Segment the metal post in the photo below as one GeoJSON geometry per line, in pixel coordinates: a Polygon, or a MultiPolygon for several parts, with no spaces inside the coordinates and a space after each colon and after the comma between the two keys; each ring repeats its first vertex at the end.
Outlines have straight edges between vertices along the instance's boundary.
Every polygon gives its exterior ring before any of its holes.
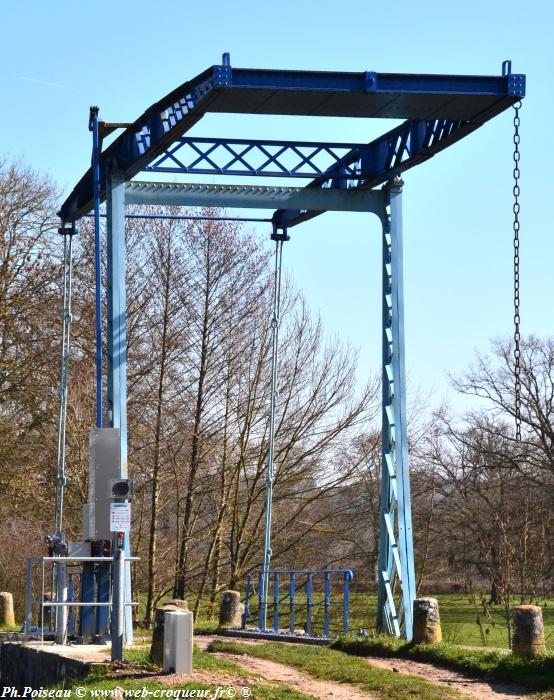
{"type": "Polygon", "coordinates": [[[382,445],[381,520],[378,584],[378,604],[377,625],[379,630],[412,639],[412,608],[415,597],[415,581],[407,434],[404,328],[403,262],[402,232],[401,181],[395,181],[387,186],[390,220],[384,225],[383,246],[383,390],[382,445]],[[393,596],[393,588],[396,577],[400,582],[403,620],[400,621],[393,596]],[[395,530],[395,521],[397,521],[397,536],[395,530]]]}
{"type": "MultiPolygon", "coordinates": [[[[56,570],[55,577],[56,585],[55,602],[59,603],[63,603],[67,602],[67,585],[66,578],[67,568],[65,562],[53,562],[56,570]]],[[[56,643],[62,645],[66,643],[67,637],[67,613],[68,611],[66,606],[61,605],[55,607],[55,635],[56,643]]]]}
{"type": "Polygon", "coordinates": [[[413,616],[413,602],[415,598],[415,574],[411,506],[410,480],[408,454],[405,360],[404,314],[403,259],[402,201],[402,182],[390,186],[391,248],[393,315],[393,337],[397,338],[398,351],[393,353],[393,374],[397,379],[395,383],[394,404],[397,427],[395,431],[395,444],[398,510],[398,542],[401,568],[402,598],[404,621],[404,636],[410,642],[412,638],[413,616]]]}
{"type": "Polygon", "coordinates": [[[289,630],[292,635],[295,631],[295,595],[296,591],[295,580],[295,573],[291,571],[290,575],[289,594],[290,601],[289,606],[290,606],[289,621],[289,630]]]}
{"type": "Polygon", "coordinates": [[[311,636],[312,632],[312,621],[313,599],[313,577],[311,573],[307,573],[306,592],[306,611],[307,609],[306,618],[306,634],[311,636]]]}
{"type": "Polygon", "coordinates": [[[69,230],[62,225],[60,232],[63,237],[63,263],[62,337],[61,360],[59,395],[60,402],[59,406],[58,429],[57,462],[56,502],[55,521],[55,544],[61,542],[62,538],[63,522],[64,492],[67,481],[65,473],[65,456],[67,408],[69,364],[71,323],[72,323],[71,303],[72,297],[72,251],[73,235],[77,232],[74,223],[69,230]]]}
{"type": "Polygon", "coordinates": [[[330,634],[330,621],[331,599],[330,573],[326,572],[324,576],[324,626],[324,636],[329,638],[330,634]]]}
{"type": "Polygon", "coordinates": [[[344,572],[343,581],[343,634],[347,634],[349,631],[349,603],[350,583],[353,578],[353,572],[349,570],[344,572]]]}
{"type": "Polygon", "coordinates": [[[111,630],[112,647],[111,648],[111,661],[122,660],[123,654],[125,627],[125,556],[123,550],[118,550],[114,553],[113,564],[113,582],[111,630]]]}
{"type": "Polygon", "coordinates": [[[273,578],[273,602],[274,606],[273,617],[273,628],[274,632],[278,633],[279,629],[279,575],[276,571],[273,578]]]}
{"type": "MultiPolygon", "coordinates": [[[[123,177],[118,173],[111,173],[107,185],[107,348],[108,380],[107,384],[108,414],[110,427],[119,429],[120,470],[120,478],[127,478],[127,404],[126,381],[126,340],[125,237],[125,187],[123,177]]],[[[125,643],[131,646],[133,639],[131,607],[125,604],[125,643]]],[[[131,602],[131,561],[125,561],[125,603],[131,602]]],[[[130,536],[125,538],[125,556],[127,560],[130,555],[130,536]]]]}
{"type": "Polygon", "coordinates": [[[44,618],[45,596],[45,569],[44,558],[41,563],[41,596],[40,600],[41,606],[40,627],[41,629],[41,646],[43,646],[44,640],[44,618]]]}
{"type": "Polygon", "coordinates": [[[92,170],[93,186],[95,245],[95,309],[96,331],[96,427],[102,428],[103,419],[102,396],[103,391],[102,342],[102,318],[101,279],[101,249],[100,226],[100,153],[98,107],[90,107],[89,128],[92,132],[93,141],[92,152],[92,170]]]}
{"type": "Polygon", "coordinates": [[[266,578],[264,572],[260,572],[258,579],[258,603],[259,607],[258,612],[258,623],[260,631],[265,631],[266,611],[265,612],[266,601],[266,597],[264,592],[265,578],[266,578]]]}
{"type": "Polygon", "coordinates": [[[242,629],[246,629],[246,624],[250,616],[250,597],[252,590],[252,578],[249,573],[246,578],[246,586],[244,606],[244,611],[242,617],[242,629]]]}
{"type": "MultiPolygon", "coordinates": [[[[68,635],[73,638],[75,634],[75,607],[69,607],[68,612],[68,635]]],[[[75,591],[74,574],[70,573],[68,576],[68,602],[75,602],[75,591]]]]}
{"type": "Polygon", "coordinates": [[[392,355],[393,351],[391,243],[390,218],[383,225],[382,306],[382,325],[383,329],[382,348],[382,454],[380,509],[381,514],[378,577],[377,630],[400,636],[400,630],[396,608],[392,593],[393,552],[394,532],[390,538],[392,530],[391,521],[394,517],[397,485],[394,461],[394,383],[392,355]]]}
{"type": "MultiPolygon", "coordinates": [[[[264,556],[263,565],[265,598],[264,615],[267,608],[267,599],[269,584],[269,573],[272,554],[271,545],[272,501],[274,474],[274,449],[276,422],[276,415],[278,396],[278,339],[280,316],[280,304],[282,261],[282,250],[283,242],[290,239],[285,228],[280,235],[275,230],[271,237],[275,242],[274,298],[273,303],[273,311],[271,324],[272,330],[271,390],[270,402],[268,448],[266,479],[265,523],[264,536],[264,556]]],[[[266,625],[266,620],[264,616],[264,630],[266,625]]]]}
{"type": "Polygon", "coordinates": [[[25,605],[25,619],[23,627],[23,631],[26,633],[30,633],[32,628],[33,616],[33,567],[34,559],[30,556],[27,560],[27,577],[26,582],[25,605]]]}

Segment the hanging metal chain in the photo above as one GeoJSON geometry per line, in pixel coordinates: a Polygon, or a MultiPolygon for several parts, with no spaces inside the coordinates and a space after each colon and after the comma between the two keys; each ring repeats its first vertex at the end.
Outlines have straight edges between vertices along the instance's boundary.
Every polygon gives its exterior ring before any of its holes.
{"type": "Polygon", "coordinates": [[[519,131],[520,125],[519,111],[522,103],[519,99],[513,106],[515,111],[513,120],[514,130],[513,141],[514,145],[513,158],[514,165],[513,172],[513,199],[513,239],[514,295],[514,371],[515,409],[516,441],[521,442],[521,351],[520,344],[521,340],[520,329],[520,257],[519,253],[520,243],[519,235],[520,229],[520,223],[519,219],[520,207],[519,199],[520,195],[520,148],[520,135],[519,131]]]}

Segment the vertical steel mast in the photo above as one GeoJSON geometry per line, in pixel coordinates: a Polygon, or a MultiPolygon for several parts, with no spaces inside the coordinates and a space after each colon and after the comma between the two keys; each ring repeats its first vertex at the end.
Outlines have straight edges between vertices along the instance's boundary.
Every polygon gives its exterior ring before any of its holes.
{"type": "Polygon", "coordinates": [[[96,426],[101,429],[103,422],[103,382],[102,375],[103,369],[102,346],[102,307],[101,292],[102,288],[101,271],[100,207],[100,149],[98,107],[90,107],[89,126],[93,138],[92,157],[92,170],[94,210],[95,294],[95,321],[96,355],[96,426]]]}
{"type": "Polygon", "coordinates": [[[56,542],[60,543],[64,540],[63,531],[63,513],[65,489],[67,482],[65,470],[65,455],[67,412],[68,384],[70,345],[70,335],[72,319],[71,309],[72,293],[72,250],[73,236],[76,232],[75,223],[68,227],[62,226],[58,232],[64,237],[62,285],[62,340],[59,397],[60,401],[58,423],[57,468],[56,495],[55,525],[54,532],[56,542]]]}
{"type": "Polygon", "coordinates": [[[408,454],[405,363],[402,214],[401,198],[403,182],[397,179],[387,185],[389,216],[383,227],[383,302],[382,449],[381,517],[378,574],[378,598],[377,627],[382,631],[411,640],[412,630],[413,602],[415,598],[415,578],[408,454]],[[402,589],[399,610],[394,599],[394,589],[396,581],[402,589]]]}
{"type": "Polygon", "coordinates": [[[272,332],[272,350],[270,399],[268,449],[266,476],[265,522],[264,539],[263,572],[262,580],[263,584],[262,600],[263,610],[260,618],[262,622],[262,629],[266,629],[269,580],[269,572],[272,554],[271,545],[272,507],[274,472],[274,451],[276,424],[277,403],[279,394],[278,385],[278,347],[280,316],[280,304],[282,269],[282,252],[283,242],[290,240],[285,228],[280,235],[275,229],[271,237],[275,242],[275,261],[273,311],[271,324],[272,332]]]}

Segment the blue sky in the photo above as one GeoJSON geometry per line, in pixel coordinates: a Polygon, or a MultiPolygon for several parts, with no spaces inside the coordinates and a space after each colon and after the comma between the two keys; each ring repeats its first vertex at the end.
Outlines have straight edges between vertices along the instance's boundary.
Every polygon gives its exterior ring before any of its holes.
{"type": "MultiPolygon", "coordinates": [[[[1,54],[2,102],[1,155],[24,157],[34,167],[47,170],[67,193],[90,161],[90,136],[87,130],[89,104],[98,104],[106,121],[130,121],[174,87],[221,60],[221,53],[230,51],[232,65],[242,67],[424,73],[500,74],[502,60],[511,58],[514,72],[527,73],[527,95],[522,112],[522,321],[524,334],[552,335],[553,194],[544,150],[554,105],[552,85],[554,12],[551,3],[509,1],[397,3],[305,1],[199,3],[171,0],[161,3],[127,0],[103,4],[64,0],[49,3],[26,0],[3,5],[1,54]]],[[[436,402],[449,392],[446,371],[460,372],[477,349],[486,350],[491,337],[512,333],[511,221],[512,113],[507,111],[461,142],[405,175],[404,212],[407,367],[411,387],[431,391],[436,402]]],[[[321,312],[327,329],[361,348],[361,376],[380,367],[380,234],[375,217],[350,214],[326,214],[293,230],[285,255],[287,266],[314,309],[321,312]]],[[[211,116],[202,121],[192,134],[367,142],[392,125],[362,120],[211,116]]]]}

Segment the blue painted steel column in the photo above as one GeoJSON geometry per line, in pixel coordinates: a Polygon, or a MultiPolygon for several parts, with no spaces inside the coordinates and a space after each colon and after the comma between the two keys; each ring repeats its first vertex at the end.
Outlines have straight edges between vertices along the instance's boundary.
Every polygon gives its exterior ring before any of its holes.
{"type": "Polygon", "coordinates": [[[405,358],[404,314],[403,256],[402,182],[390,186],[391,252],[393,312],[393,339],[396,335],[398,351],[393,353],[393,375],[398,378],[395,383],[394,405],[397,427],[395,431],[395,448],[397,483],[398,539],[401,569],[402,595],[402,602],[404,621],[404,636],[410,642],[413,634],[413,602],[415,598],[415,572],[412,525],[410,479],[408,453],[405,358]]]}
{"type": "Polygon", "coordinates": [[[350,588],[350,584],[353,578],[353,573],[350,569],[344,572],[343,579],[343,624],[342,628],[343,634],[347,634],[349,631],[349,604],[350,588]]]}
{"type": "Polygon", "coordinates": [[[381,512],[378,577],[377,629],[383,632],[400,636],[400,630],[393,593],[392,580],[394,573],[393,545],[394,537],[392,526],[396,505],[396,495],[397,485],[394,460],[394,405],[392,293],[391,245],[390,219],[387,215],[387,220],[383,223],[382,306],[382,431],[382,458],[380,508],[381,512]]]}
{"type": "Polygon", "coordinates": [[[292,635],[295,631],[295,603],[296,587],[295,572],[290,572],[289,596],[290,600],[289,607],[289,630],[292,635]]]}
{"type": "MultiPolygon", "coordinates": [[[[105,603],[109,602],[111,598],[111,563],[99,563],[97,566],[97,601],[105,603]]],[[[96,608],[96,633],[101,641],[105,641],[108,638],[110,631],[109,608],[104,606],[96,608]]]]}
{"type": "MultiPolygon", "coordinates": [[[[125,242],[125,190],[123,177],[118,173],[110,173],[107,184],[107,356],[108,381],[107,386],[107,403],[109,423],[110,427],[119,429],[120,478],[127,478],[127,401],[126,378],[126,296],[125,277],[126,265],[125,242]]],[[[133,638],[131,606],[125,606],[125,644],[132,645],[133,638]]],[[[125,602],[131,602],[131,581],[130,562],[125,562],[125,602]]],[[[130,557],[130,536],[125,536],[125,557],[130,557]]]]}
{"type": "Polygon", "coordinates": [[[389,223],[384,227],[383,248],[383,401],[381,511],[380,551],[378,573],[378,608],[377,623],[378,629],[412,640],[412,629],[413,601],[415,597],[415,580],[407,432],[404,326],[402,215],[401,201],[402,181],[395,181],[387,186],[389,198],[389,223]],[[401,585],[402,616],[398,615],[393,597],[393,585],[397,577],[401,585]]]}
{"type": "MultiPolygon", "coordinates": [[[[80,587],[80,600],[83,602],[90,602],[94,601],[95,591],[94,563],[90,562],[85,562],[82,567],[80,587]]],[[[92,640],[94,630],[95,608],[87,606],[80,606],[79,633],[84,642],[88,642],[92,640]]]]}
{"type": "Polygon", "coordinates": [[[90,107],[90,115],[89,128],[92,132],[93,139],[92,156],[92,169],[94,210],[95,274],[95,314],[96,336],[96,426],[101,428],[103,423],[103,383],[102,338],[102,310],[101,287],[101,248],[100,225],[100,155],[99,132],[98,107],[90,107]]]}

